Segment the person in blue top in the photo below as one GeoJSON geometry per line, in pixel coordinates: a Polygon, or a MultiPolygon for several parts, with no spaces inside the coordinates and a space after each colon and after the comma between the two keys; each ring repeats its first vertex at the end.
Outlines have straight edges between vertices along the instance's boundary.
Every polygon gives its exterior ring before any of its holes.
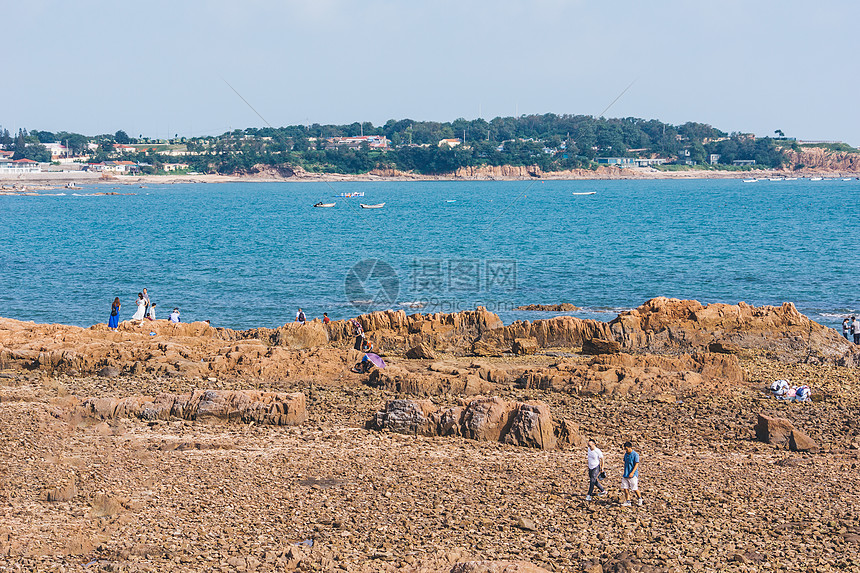
{"type": "Polygon", "coordinates": [[[630,496],[630,492],[633,492],[637,498],[638,505],[641,506],[643,502],[638,486],[639,454],[633,450],[632,443],[628,440],[623,446],[625,452],[624,457],[624,468],[621,487],[624,493],[625,500],[621,506],[631,506],[630,496]]]}

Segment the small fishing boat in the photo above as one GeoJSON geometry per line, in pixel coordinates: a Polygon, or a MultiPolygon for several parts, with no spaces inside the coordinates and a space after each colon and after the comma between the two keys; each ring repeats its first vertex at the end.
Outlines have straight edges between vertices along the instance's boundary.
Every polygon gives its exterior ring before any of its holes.
{"type": "Polygon", "coordinates": [[[758,181],[759,180],[752,178],[754,179],[744,179],[743,182],[746,183],[754,183],[758,181]]]}
{"type": "Polygon", "coordinates": [[[450,200],[446,200],[446,203],[454,203],[457,201],[453,199],[448,199],[450,200]]]}
{"type": "Polygon", "coordinates": [[[842,181],[849,181],[853,180],[853,178],[842,178],[842,181]]]}
{"type": "Polygon", "coordinates": [[[776,177],[778,178],[769,178],[768,180],[772,182],[780,182],[785,180],[782,178],[776,177]]]}
{"type": "Polygon", "coordinates": [[[799,179],[796,177],[787,177],[783,180],[788,181],[796,181],[799,179]]]}
{"type": "Polygon", "coordinates": [[[572,195],[579,196],[584,196],[593,195],[597,193],[594,191],[591,192],[573,192],[572,195]]]}
{"type": "Polygon", "coordinates": [[[384,207],[386,203],[381,203],[379,204],[360,204],[360,207],[364,209],[380,209],[384,207]]]}
{"type": "Polygon", "coordinates": [[[810,181],[822,181],[823,178],[821,177],[812,177],[811,176],[810,181]]]}
{"type": "Polygon", "coordinates": [[[317,208],[329,208],[333,207],[337,204],[335,203],[325,203],[319,202],[313,205],[313,206],[317,208]]]}

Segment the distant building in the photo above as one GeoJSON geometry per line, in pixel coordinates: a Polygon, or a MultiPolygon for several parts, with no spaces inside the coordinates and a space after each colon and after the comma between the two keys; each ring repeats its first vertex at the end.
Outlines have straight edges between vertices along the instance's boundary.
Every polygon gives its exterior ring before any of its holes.
{"type": "Polygon", "coordinates": [[[721,157],[721,155],[719,154],[710,154],[709,157],[709,163],[712,165],[718,164],[721,157]]]}
{"type": "Polygon", "coordinates": [[[136,147],[131,146],[122,144],[116,144],[114,147],[115,151],[122,153],[136,153],[137,151],[136,147]]]}
{"type": "Polygon", "coordinates": [[[452,148],[461,145],[462,141],[458,138],[451,138],[449,139],[443,139],[438,142],[438,147],[448,146],[446,147],[452,148]]]}
{"type": "Polygon", "coordinates": [[[129,161],[107,161],[100,163],[91,163],[87,165],[87,170],[97,172],[130,173],[139,173],[140,169],[137,163],[129,161]]]}
{"type": "Polygon", "coordinates": [[[357,149],[366,144],[370,149],[381,150],[386,150],[390,148],[390,140],[386,137],[382,135],[368,135],[369,136],[334,137],[326,139],[325,149],[357,149]]]}
{"type": "Polygon", "coordinates": [[[600,157],[596,159],[598,164],[619,166],[620,167],[626,167],[633,166],[634,158],[624,157],[600,157]]]}
{"type": "Polygon", "coordinates": [[[755,165],[757,161],[753,160],[733,160],[731,165],[742,166],[748,166],[755,165]]]}
{"type": "Polygon", "coordinates": [[[0,161],[0,173],[7,175],[14,175],[26,173],[33,173],[40,172],[41,168],[38,162],[28,159],[23,159],[13,160],[2,158],[0,161]]]}
{"type": "Polygon", "coordinates": [[[189,165],[186,163],[166,163],[162,165],[162,170],[166,172],[171,172],[179,170],[183,170],[188,169],[189,165]]]}
{"type": "Polygon", "coordinates": [[[596,159],[598,164],[607,165],[614,165],[622,168],[627,167],[650,167],[654,165],[663,165],[667,160],[663,158],[642,158],[620,157],[600,157],[596,159]]]}
{"type": "Polygon", "coordinates": [[[52,159],[60,158],[69,156],[69,149],[65,146],[60,143],[45,143],[41,145],[43,145],[47,150],[51,152],[52,159]]]}

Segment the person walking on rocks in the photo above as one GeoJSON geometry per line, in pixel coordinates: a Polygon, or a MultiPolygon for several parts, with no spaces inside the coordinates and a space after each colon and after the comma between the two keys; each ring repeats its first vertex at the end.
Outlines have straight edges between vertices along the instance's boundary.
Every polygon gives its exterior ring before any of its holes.
{"type": "Polygon", "coordinates": [[[631,496],[630,492],[634,492],[638,505],[641,506],[643,502],[638,486],[639,454],[634,451],[631,441],[626,441],[623,446],[625,452],[623,460],[624,462],[624,468],[621,487],[624,493],[625,500],[621,506],[631,506],[631,496]]]}
{"type": "Polygon", "coordinates": [[[304,325],[306,322],[306,316],[302,309],[300,308],[299,307],[296,317],[295,321],[299,323],[300,325],[304,325]]]}
{"type": "Polygon", "coordinates": [[[856,317],[852,316],[851,319],[852,320],[851,325],[851,331],[853,335],[853,340],[855,345],[860,345],[860,324],[856,317]]]}
{"type": "Polygon", "coordinates": [[[591,502],[595,487],[598,489],[598,495],[603,497],[607,493],[606,489],[599,481],[600,476],[604,471],[604,456],[601,450],[597,446],[595,440],[591,439],[587,443],[588,448],[587,453],[587,464],[589,480],[589,488],[585,500],[591,502]]]}
{"type": "Polygon", "coordinates": [[[121,306],[119,297],[115,297],[111,307],[111,311],[108,324],[109,328],[115,331],[117,330],[119,321],[119,314],[121,306]]]}
{"type": "Polygon", "coordinates": [[[843,336],[848,340],[850,340],[849,336],[850,328],[851,328],[850,324],[850,320],[847,316],[843,321],[842,324],[842,328],[843,336]]]}

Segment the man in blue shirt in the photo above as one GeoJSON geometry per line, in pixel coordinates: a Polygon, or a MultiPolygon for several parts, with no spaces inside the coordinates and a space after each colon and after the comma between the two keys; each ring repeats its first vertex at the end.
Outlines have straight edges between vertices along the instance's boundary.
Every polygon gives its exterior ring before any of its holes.
{"type": "Polygon", "coordinates": [[[638,487],[639,454],[633,450],[632,443],[628,441],[623,444],[625,453],[624,456],[624,471],[622,477],[622,488],[625,500],[621,506],[631,506],[630,496],[630,492],[633,492],[637,498],[637,502],[640,507],[643,503],[638,487]]]}

